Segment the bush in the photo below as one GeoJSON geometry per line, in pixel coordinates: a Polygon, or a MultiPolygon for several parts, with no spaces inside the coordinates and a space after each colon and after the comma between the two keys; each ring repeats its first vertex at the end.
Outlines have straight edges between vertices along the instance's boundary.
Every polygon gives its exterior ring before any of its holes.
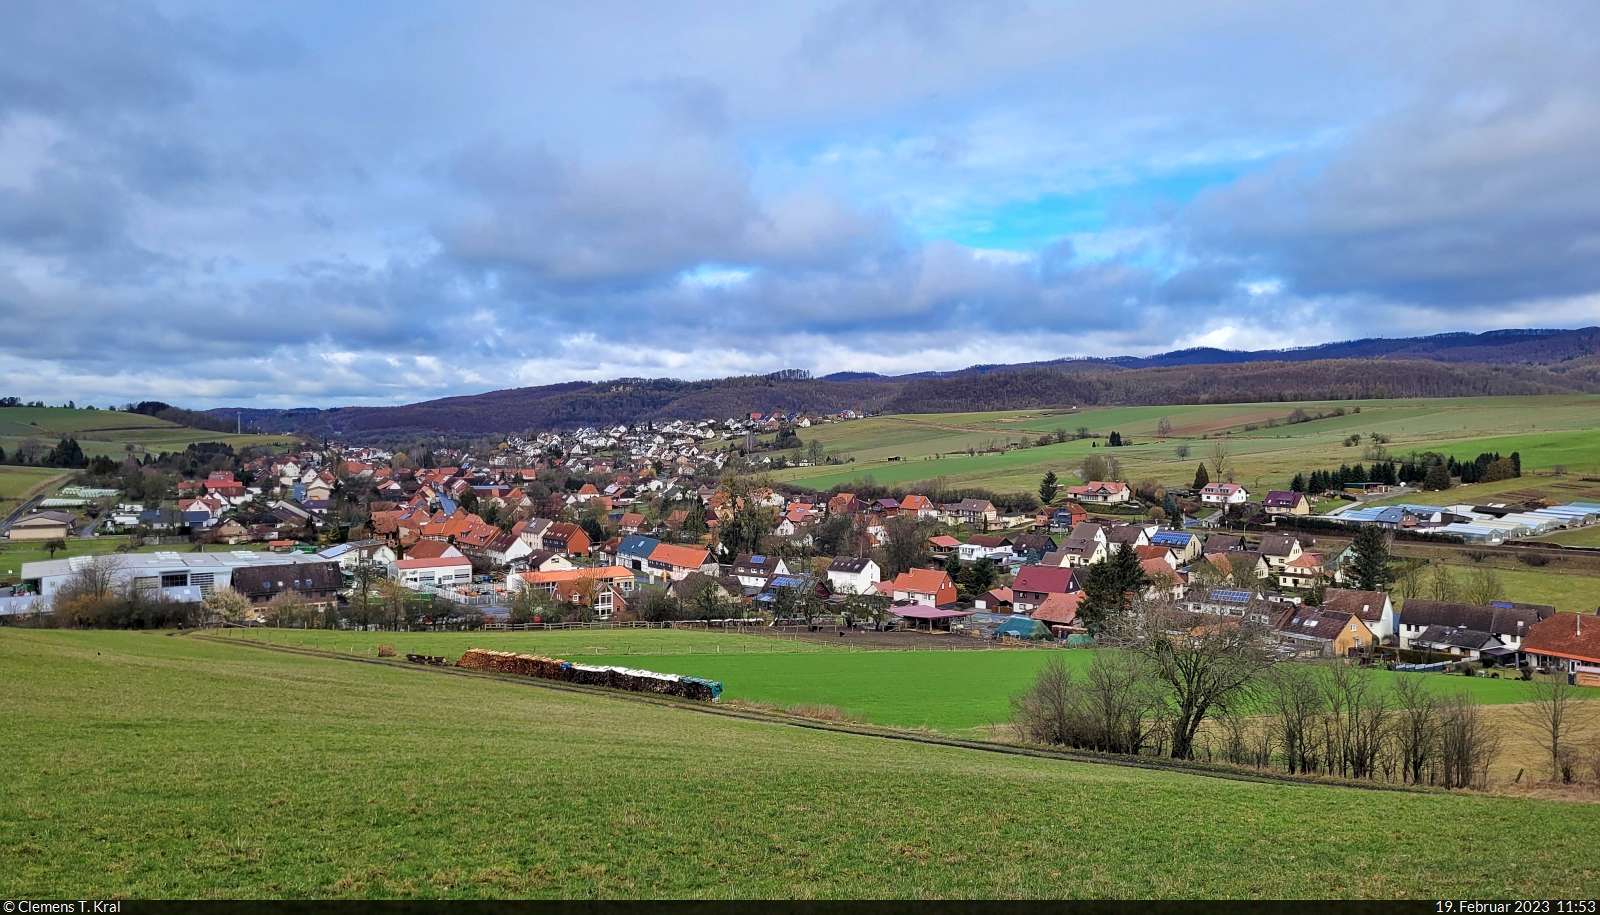
{"type": "Polygon", "coordinates": [[[1546,555],[1542,553],[1530,551],[1524,551],[1518,554],[1519,561],[1526,565],[1534,567],[1543,567],[1549,564],[1550,558],[1546,555]]]}

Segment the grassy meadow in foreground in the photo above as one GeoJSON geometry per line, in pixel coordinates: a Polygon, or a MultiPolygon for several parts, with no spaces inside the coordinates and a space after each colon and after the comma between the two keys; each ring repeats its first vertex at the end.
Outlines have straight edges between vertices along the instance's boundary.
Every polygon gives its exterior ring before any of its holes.
{"type": "Polygon", "coordinates": [[[32,632],[0,629],[0,742],[8,748],[7,790],[0,794],[0,889],[7,898],[128,897],[1142,897],[1591,898],[1600,892],[1600,870],[1592,863],[1600,825],[1588,806],[1505,798],[1368,792],[1342,788],[1265,784],[1026,758],[749,722],[425,670],[281,654],[166,634],[32,632]]]}

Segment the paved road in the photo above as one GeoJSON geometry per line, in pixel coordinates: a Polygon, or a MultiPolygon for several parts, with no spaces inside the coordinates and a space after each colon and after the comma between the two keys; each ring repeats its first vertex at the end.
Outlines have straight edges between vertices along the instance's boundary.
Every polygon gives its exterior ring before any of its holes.
{"type": "Polygon", "coordinates": [[[6,535],[11,524],[19,518],[33,509],[46,497],[41,493],[21,505],[0,523],[0,536],[6,535]]]}

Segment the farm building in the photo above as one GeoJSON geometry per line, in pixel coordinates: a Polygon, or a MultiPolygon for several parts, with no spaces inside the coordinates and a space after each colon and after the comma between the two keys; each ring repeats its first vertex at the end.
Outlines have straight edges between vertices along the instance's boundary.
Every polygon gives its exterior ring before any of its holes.
{"type": "Polygon", "coordinates": [[[8,538],[14,541],[37,541],[71,536],[74,524],[74,517],[67,513],[52,511],[42,511],[24,516],[11,524],[8,533],[8,538]]]}
{"type": "Polygon", "coordinates": [[[96,562],[114,563],[113,579],[120,583],[131,582],[140,587],[163,589],[198,588],[203,595],[217,589],[235,586],[235,577],[240,571],[255,567],[272,568],[287,581],[312,577],[319,573],[298,573],[290,567],[325,564],[337,570],[337,565],[315,555],[302,553],[277,554],[266,552],[235,551],[227,553],[188,553],[164,552],[107,557],[82,556],[22,564],[21,578],[30,591],[47,596],[51,595],[77,572],[96,562]]]}

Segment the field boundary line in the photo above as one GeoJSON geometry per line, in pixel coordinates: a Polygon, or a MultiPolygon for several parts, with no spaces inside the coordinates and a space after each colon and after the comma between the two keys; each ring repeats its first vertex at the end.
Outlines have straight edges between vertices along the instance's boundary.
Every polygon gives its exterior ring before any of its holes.
{"type": "Polygon", "coordinates": [[[236,645],[312,658],[358,662],[394,669],[440,674],[524,685],[541,689],[694,712],[720,717],[850,735],[978,751],[995,754],[1141,769],[1245,782],[1302,787],[1333,787],[1406,794],[1460,794],[1433,788],[1333,780],[1300,779],[1284,775],[1229,770],[1187,761],[1139,757],[1116,757],[1106,754],[1014,744],[993,743],[873,726],[839,725],[792,716],[649,695],[631,693],[516,675],[347,655],[322,650],[198,634],[192,637],[219,644],[236,645]]]}

